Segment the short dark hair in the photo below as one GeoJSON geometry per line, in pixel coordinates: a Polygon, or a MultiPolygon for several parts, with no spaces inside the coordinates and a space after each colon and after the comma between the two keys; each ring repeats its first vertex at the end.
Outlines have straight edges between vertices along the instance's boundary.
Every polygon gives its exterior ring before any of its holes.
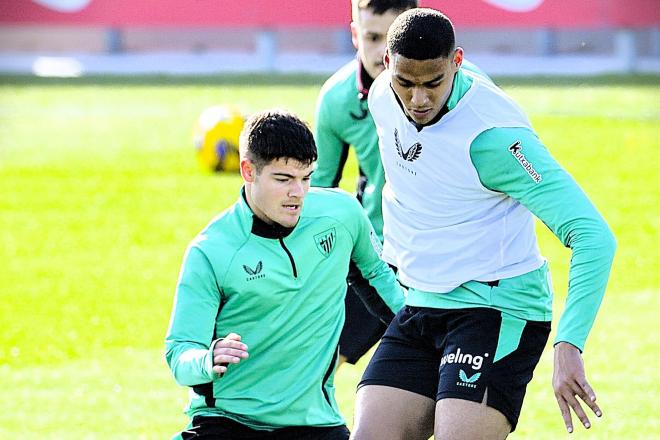
{"type": "Polygon", "coordinates": [[[310,165],[318,159],[317,150],[313,135],[307,124],[294,114],[283,110],[274,109],[258,112],[248,118],[241,132],[239,141],[241,156],[247,158],[255,165],[257,172],[261,172],[264,166],[277,159],[293,159],[305,165],[310,165]]]}
{"type": "Polygon", "coordinates": [[[406,58],[417,60],[423,60],[449,57],[455,49],[455,34],[453,24],[447,16],[436,10],[428,8],[415,8],[407,11],[398,16],[389,28],[387,39],[387,48],[390,55],[398,54],[406,58]]]}
{"type": "Polygon", "coordinates": [[[352,5],[353,21],[357,20],[357,11],[368,9],[377,15],[381,15],[389,11],[402,12],[412,8],[415,8],[419,6],[419,2],[416,0],[352,0],[352,5]]]}

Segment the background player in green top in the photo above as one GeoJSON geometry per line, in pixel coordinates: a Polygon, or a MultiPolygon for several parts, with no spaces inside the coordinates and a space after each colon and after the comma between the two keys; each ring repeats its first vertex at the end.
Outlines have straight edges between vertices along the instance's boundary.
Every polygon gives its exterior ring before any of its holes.
{"type": "Polygon", "coordinates": [[[378,140],[375,126],[367,107],[367,95],[373,81],[384,69],[383,60],[387,30],[396,17],[402,12],[418,5],[417,0],[352,0],[351,39],[357,51],[357,58],[344,66],[326,81],[320,93],[317,103],[315,123],[315,137],[319,155],[317,169],[313,177],[312,186],[337,187],[341,178],[349,147],[353,146],[359,165],[361,178],[357,190],[358,196],[376,231],[381,238],[383,225],[381,205],[381,193],[384,182],[384,174],[378,150],[378,140]]]}
{"type": "Polygon", "coordinates": [[[274,111],[257,114],[248,120],[241,135],[241,173],[245,183],[237,202],[219,215],[192,241],[184,258],[166,343],[166,359],[178,383],[193,388],[187,412],[193,420],[181,438],[231,438],[288,439],[346,439],[349,433],[335,401],[333,379],[338,356],[338,339],[344,320],[344,300],[349,262],[353,262],[393,313],[403,305],[403,294],[392,271],[379,257],[380,243],[359,203],[348,193],[335,189],[308,189],[317,154],[312,133],[300,119],[289,113],[274,111]]]}
{"type": "MultiPolygon", "coordinates": [[[[343,67],[328,79],[321,90],[316,106],[315,136],[319,154],[318,166],[312,178],[312,185],[329,188],[339,185],[348,153],[349,146],[353,146],[360,168],[360,176],[357,187],[357,195],[381,241],[383,237],[383,216],[381,208],[381,197],[385,176],[378,151],[378,137],[376,127],[367,107],[367,95],[372,82],[383,70],[383,58],[387,29],[401,12],[417,6],[417,0],[351,0],[352,20],[351,25],[351,38],[357,51],[357,58],[343,67]]],[[[364,281],[352,267],[349,273],[349,288],[346,297],[346,320],[339,342],[340,364],[345,361],[355,364],[381,337],[391,316],[377,317],[368,311],[356,291],[364,292],[364,281]]]]}
{"type": "MultiPolygon", "coordinates": [[[[357,50],[357,58],[344,66],[325,82],[317,101],[315,124],[315,137],[319,155],[317,167],[312,179],[312,185],[322,187],[337,187],[341,179],[349,148],[353,146],[359,165],[360,176],[357,187],[357,195],[381,241],[383,224],[381,204],[381,194],[384,183],[384,173],[378,150],[378,140],[375,126],[367,107],[367,95],[374,78],[384,70],[383,59],[387,29],[401,12],[418,6],[417,0],[352,0],[352,11],[351,34],[353,44],[357,50]]],[[[340,362],[356,363],[381,337],[391,316],[376,316],[368,311],[357,292],[364,292],[363,281],[353,267],[349,273],[349,288],[346,297],[346,320],[340,339],[340,362]]]]}

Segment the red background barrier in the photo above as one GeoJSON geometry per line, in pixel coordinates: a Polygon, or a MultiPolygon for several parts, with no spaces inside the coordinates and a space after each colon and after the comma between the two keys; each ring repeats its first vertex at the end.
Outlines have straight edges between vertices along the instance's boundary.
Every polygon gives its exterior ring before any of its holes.
{"type": "MultiPolygon", "coordinates": [[[[40,24],[116,26],[165,26],[188,27],[211,26],[236,27],[328,27],[347,26],[350,20],[350,0],[90,0],[0,0],[0,24],[40,24]],[[81,9],[70,12],[60,12],[44,4],[58,4],[64,9],[76,9],[76,4],[81,9]]],[[[449,15],[457,26],[489,28],[497,27],[533,28],[538,27],[561,28],[647,27],[660,25],[659,0],[545,0],[537,7],[527,12],[513,12],[494,5],[504,3],[525,3],[525,0],[422,0],[422,5],[440,9],[449,15]]]]}

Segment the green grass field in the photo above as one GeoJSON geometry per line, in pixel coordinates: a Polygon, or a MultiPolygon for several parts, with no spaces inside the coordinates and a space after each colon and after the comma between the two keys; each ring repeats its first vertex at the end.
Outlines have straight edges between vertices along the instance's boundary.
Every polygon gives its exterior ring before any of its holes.
{"type": "MultiPolygon", "coordinates": [[[[247,112],[278,106],[297,112],[312,124],[315,99],[323,78],[235,77],[220,79],[121,79],[44,80],[4,77],[0,79],[0,419],[0,438],[41,439],[164,439],[181,429],[187,421],[182,412],[188,392],[175,384],[163,359],[163,343],[181,258],[188,242],[215,214],[234,201],[241,183],[237,175],[209,175],[197,169],[190,138],[194,120],[203,108],[218,103],[235,103],[247,112]]],[[[656,249],[660,235],[659,165],[660,135],[660,77],[609,78],[586,80],[501,80],[501,84],[528,112],[541,138],[592,198],[614,230],[620,245],[606,298],[584,354],[589,379],[596,390],[604,415],[590,431],[578,428],[573,438],[647,439],[660,436],[660,374],[657,369],[659,346],[660,274],[656,249]]],[[[518,430],[510,438],[551,439],[567,437],[551,390],[552,348],[548,346],[529,389],[518,430]]],[[[564,306],[570,253],[540,224],[540,245],[554,272],[556,317],[564,306]]],[[[352,417],[354,389],[365,363],[342,367],[338,374],[338,398],[349,425],[352,417]]],[[[357,168],[352,161],[342,185],[352,190],[357,168]]]]}

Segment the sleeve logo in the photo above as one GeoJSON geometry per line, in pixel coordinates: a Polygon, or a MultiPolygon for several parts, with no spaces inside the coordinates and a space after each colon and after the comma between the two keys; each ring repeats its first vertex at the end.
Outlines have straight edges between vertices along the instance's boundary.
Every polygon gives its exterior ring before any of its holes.
{"type": "Polygon", "coordinates": [[[512,155],[520,164],[527,173],[532,179],[537,184],[542,181],[542,177],[534,168],[532,164],[525,156],[522,151],[522,146],[520,141],[516,141],[516,142],[509,146],[508,150],[512,155]]]}

